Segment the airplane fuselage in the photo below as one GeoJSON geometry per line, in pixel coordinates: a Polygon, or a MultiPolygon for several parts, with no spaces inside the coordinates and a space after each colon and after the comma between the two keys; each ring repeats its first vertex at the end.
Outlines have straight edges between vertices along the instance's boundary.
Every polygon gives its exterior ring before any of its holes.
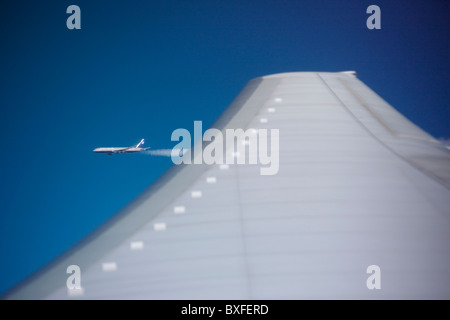
{"type": "Polygon", "coordinates": [[[150,148],[141,148],[140,146],[144,144],[144,139],[142,139],[137,145],[129,147],[102,147],[93,149],[93,152],[100,153],[105,153],[109,155],[120,153],[131,153],[140,152],[148,149],[150,148]]]}
{"type": "Polygon", "coordinates": [[[93,152],[100,153],[105,153],[109,154],[118,153],[131,153],[138,152],[148,149],[146,148],[129,148],[123,147],[125,148],[117,147],[103,147],[101,148],[97,148],[93,150],[93,152]]]}

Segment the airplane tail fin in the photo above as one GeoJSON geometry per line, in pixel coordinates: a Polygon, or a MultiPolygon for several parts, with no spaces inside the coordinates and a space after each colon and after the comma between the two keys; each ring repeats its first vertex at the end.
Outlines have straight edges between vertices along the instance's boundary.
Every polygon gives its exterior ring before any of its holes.
{"type": "Polygon", "coordinates": [[[144,144],[144,139],[142,139],[136,146],[136,148],[138,148],[142,145],[144,144]]]}

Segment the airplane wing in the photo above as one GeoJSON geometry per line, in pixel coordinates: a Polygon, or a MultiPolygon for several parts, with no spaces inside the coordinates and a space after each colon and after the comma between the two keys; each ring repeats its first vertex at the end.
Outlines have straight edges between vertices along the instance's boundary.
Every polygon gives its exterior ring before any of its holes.
{"type": "Polygon", "coordinates": [[[448,299],[450,295],[449,225],[450,209],[450,151],[408,120],[351,73],[304,72],[270,75],[252,80],[212,126],[220,130],[240,128],[280,129],[280,171],[274,176],[262,176],[257,165],[174,165],[134,201],[80,243],[3,297],[9,299],[322,299],[448,299]],[[81,270],[81,291],[69,291],[67,285],[67,268],[75,263],[81,270]],[[372,290],[369,271],[373,265],[380,266],[382,290],[372,290]]]}
{"type": "Polygon", "coordinates": [[[134,148],[132,147],[126,147],[122,148],[115,148],[117,149],[112,152],[114,153],[123,153],[130,149],[130,148],[134,148]]]}

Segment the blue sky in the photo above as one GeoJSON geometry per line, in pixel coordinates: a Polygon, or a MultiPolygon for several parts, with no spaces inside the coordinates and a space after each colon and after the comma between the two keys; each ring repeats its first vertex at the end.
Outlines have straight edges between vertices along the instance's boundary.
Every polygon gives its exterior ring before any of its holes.
{"type": "Polygon", "coordinates": [[[202,120],[204,131],[210,126],[250,79],[267,74],[294,71],[333,71],[356,70],[360,79],[412,121],[437,138],[450,138],[450,50],[449,41],[450,1],[365,1],[361,0],[261,1],[171,1],[80,0],[66,1],[17,1],[2,4],[0,11],[0,135],[1,142],[0,175],[1,186],[0,201],[0,293],[21,281],[73,245],[121,209],[171,166],[170,158],[136,154],[109,156],[92,153],[92,149],[101,146],[130,146],[145,137],[146,145],[156,149],[174,147],[169,137],[175,128],[185,128],[193,132],[193,120],[202,120]],[[66,8],[74,3],[81,8],[81,30],[68,30],[66,8]],[[366,8],[374,3],[381,8],[381,30],[368,30],[366,8]]]}

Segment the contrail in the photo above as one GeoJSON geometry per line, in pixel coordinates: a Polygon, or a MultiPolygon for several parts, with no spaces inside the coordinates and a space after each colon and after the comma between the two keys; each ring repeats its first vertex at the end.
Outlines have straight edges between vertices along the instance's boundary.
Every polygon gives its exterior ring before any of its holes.
{"type": "Polygon", "coordinates": [[[173,153],[174,156],[180,156],[180,152],[181,150],[183,155],[184,154],[188,151],[185,149],[156,149],[154,150],[148,150],[141,152],[141,153],[154,156],[160,156],[171,157],[173,153]]]}

